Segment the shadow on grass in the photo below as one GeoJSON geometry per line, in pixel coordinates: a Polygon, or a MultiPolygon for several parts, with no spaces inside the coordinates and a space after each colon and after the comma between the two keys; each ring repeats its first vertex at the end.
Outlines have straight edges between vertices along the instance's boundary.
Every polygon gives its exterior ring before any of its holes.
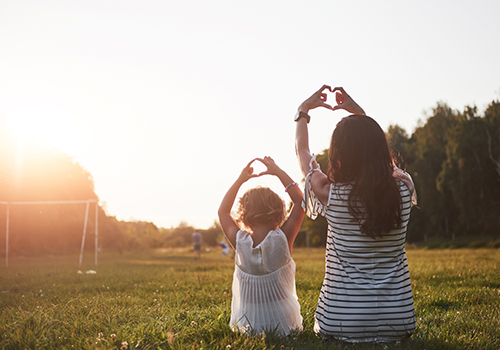
{"type": "Polygon", "coordinates": [[[419,338],[415,336],[411,339],[399,342],[379,343],[351,343],[338,341],[330,339],[327,340],[319,338],[313,331],[305,331],[301,333],[294,335],[293,334],[285,338],[281,338],[272,334],[266,335],[266,343],[270,348],[277,349],[290,349],[299,350],[314,349],[321,350],[325,349],[360,350],[371,350],[404,349],[411,350],[415,349],[438,350],[448,350],[464,348],[464,344],[456,342],[451,343],[437,339],[433,339],[419,338]]]}

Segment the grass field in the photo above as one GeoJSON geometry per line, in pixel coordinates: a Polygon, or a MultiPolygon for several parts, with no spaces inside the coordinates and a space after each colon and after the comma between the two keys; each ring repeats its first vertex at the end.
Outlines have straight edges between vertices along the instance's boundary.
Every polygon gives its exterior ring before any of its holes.
{"type": "Polygon", "coordinates": [[[500,349],[500,250],[485,249],[435,250],[411,249],[408,254],[417,318],[417,329],[411,342],[387,345],[329,345],[316,337],[312,331],[314,314],[324,271],[324,249],[298,250],[293,252],[297,265],[296,283],[304,323],[304,332],[282,339],[272,335],[248,337],[232,333],[229,328],[232,276],[234,265],[229,259],[222,260],[219,251],[203,252],[201,260],[195,261],[189,251],[159,251],[145,255],[103,255],[97,268],[92,266],[93,256],[87,256],[84,262],[83,274],[78,274],[78,257],[12,258],[8,268],[0,266],[0,349],[264,349],[373,349],[500,349]],[[97,270],[97,274],[84,274],[89,269],[97,270]]]}

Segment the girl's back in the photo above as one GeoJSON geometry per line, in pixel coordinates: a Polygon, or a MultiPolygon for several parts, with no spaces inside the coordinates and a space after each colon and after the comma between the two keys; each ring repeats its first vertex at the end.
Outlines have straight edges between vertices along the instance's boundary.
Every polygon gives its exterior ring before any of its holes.
{"type": "Polygon", "coordinates": [[[283,335],[288,335],[292,329],[302,330],[302,319],[295,287],[295,264],[290,254],[286,236],[280,228],[270,231],[260,244],[254,247],[254,241],[249,233],[241,230],[237,233],[236,242],[235,272],[234,272],[232,289],[233,293],[231,319],[230,324],[233,330],[244,332],[248,331],[257,333],[275,330],[283,335]]]}
{"type": "Polygon", "coordinates": [[[237,234],[236,249],[236,259],[235,264],[243,271],[249,274],[256,275],[263,275],[268,274],[277,270],[281,267],[289,263],[292,258],[289,252],[287,241],[285,236],[281,229],[270,230],[261,243],[254,247],[254,241],[251,234],[242,230],[237,234]]]}

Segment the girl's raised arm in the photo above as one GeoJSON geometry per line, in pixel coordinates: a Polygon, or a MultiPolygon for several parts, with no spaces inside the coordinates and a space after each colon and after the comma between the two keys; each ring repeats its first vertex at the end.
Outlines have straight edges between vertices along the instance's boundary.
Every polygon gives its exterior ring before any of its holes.
{"type": "Polygon", "coordinates": [[[247,165],[242,171],[238,178],[229,189],[223,198],[218,211],[219,220],[223,231],[228,240],[235,249],[236,245],[236,235],[239,230],[239,228],[234,220],[231,215],[231,210],[240,187],[244,183],[249,179],[258,176],[257,174],[253,174],[253,169],[251,165],[255,160],[250,161],[247,165]]]}

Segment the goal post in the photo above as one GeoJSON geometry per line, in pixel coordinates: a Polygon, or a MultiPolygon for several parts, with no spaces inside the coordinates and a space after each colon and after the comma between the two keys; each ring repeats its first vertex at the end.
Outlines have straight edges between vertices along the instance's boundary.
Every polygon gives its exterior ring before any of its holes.
{"type": "Polygon", "coordinates": [[[95,267],[98,263],[98,203],[96,199],[89,199],[87,200],[71,200],[49,201],[0,201],[0,204],[7,205],[6,212],[6,267],[10,266],[9,265],[9,229],[10,205],[22,205],[61,204],[86,204],[85,218],[84,223],[80,253],[79,262],[79,268],[81,268],[83,256],[89,212],[90,203],[95,203],[95,267]]]}

